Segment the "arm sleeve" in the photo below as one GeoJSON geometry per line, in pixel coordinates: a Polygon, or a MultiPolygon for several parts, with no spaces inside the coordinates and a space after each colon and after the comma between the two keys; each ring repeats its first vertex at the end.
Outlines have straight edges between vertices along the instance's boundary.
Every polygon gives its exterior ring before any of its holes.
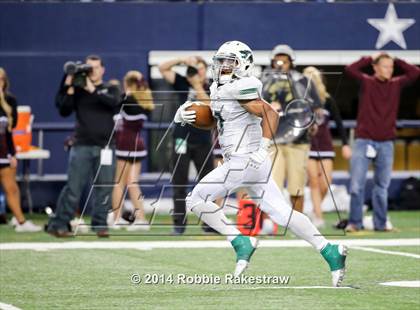
{"type": "Polygon", "coordinates": [[[398,77],[401,87],[404,87],[414,82],[419,78],[420,74],[420,68],[414,65],[409,64],[406,62],[400,59],[395,59],[395,63],[404,73],[404,74],[398,77]]]}
{"type": "Polygon", "coordinates": [[[65,75],[60,83],[60,87],[55,99],[55,104],[61,116],[66,117],[70,115],[73,111],[75,107],[74,100],[74,95],[67,95],[68,86],[64,86],[65,75]]]}
{"type": "Polygon", "coordinates": [[[329,108],[330,113],[336,124],[336,126],[342,142],[342,145],[347,145],[348,143],[347,135],[345,129],[343,125],[342,119],[337,105],[334,99],[330,97],[328,100],[329,108]]]}
{"type": "Polygon", "coordinates": [[[120,94],[118,88],[113,86],[108,86],[104,88],[107,89],[107,92],[103,92],[100,90],[94,90],[96,91],[92,94],[97,97],[100,102],[110,107],[115,108],[119,106],[120,102],[119,97],[120,99],[120,94]]]}
{"type": "Polygon", "coordinates": [[[261,98],[262,89],[262,85],[261,81],[254,77],[249,77],[247,78],[243,78],[237,81],[235,86],[232,92],[233,97],[237,100],[251,100],[261,98]]]}
{"type": "Polygon", "coordinates": [[[173,84],[173,88],[178,91],[188,91],[190,86],[190,85],[187,79],[183,76],[177,73],[175,73],[175,80],[173,84]]]}
{"type": "Polygon", "coordinates": [[[150,114],[151,109],[146,109],[138,102],[134,96],[130,95],[128,96],[124,96],[121,103],[125,112],[130,115],[145,114],[147,115],[150,114]]]}
{"type": "Polygon", "coordinates": [[[362,72],[362,69],[366,67],[373,62],[371,57],[362,57],[361,59],[347,66],[346,65],[345,71],[347,75],[357,80],[362,81],[368,76],[366,74],[362,72]]]}

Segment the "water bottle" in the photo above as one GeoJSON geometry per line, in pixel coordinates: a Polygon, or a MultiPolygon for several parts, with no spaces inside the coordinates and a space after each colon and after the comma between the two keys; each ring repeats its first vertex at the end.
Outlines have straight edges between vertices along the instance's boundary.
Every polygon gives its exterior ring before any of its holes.
{"type": "Polygon", "coordinates": [[[0,191],[0,214],[5,214],[6,212],[6,201],[4,193],[0,191]]]}

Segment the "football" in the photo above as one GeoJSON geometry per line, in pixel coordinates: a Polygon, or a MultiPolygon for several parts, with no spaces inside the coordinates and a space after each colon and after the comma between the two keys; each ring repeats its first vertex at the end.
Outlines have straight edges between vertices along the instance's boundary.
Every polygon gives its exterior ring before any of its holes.
{"type": "Polygon", "coordinates": [[[202,129],[209,129],[213,128],[214,120],[210,107],[210,106],[204,103],[200,102],[193,102],[191,106],[187,108],[187,111],[192,111],[193,109],[196,113],[196,119],[194,123],[192,125],[195,127],[202,129]]]}

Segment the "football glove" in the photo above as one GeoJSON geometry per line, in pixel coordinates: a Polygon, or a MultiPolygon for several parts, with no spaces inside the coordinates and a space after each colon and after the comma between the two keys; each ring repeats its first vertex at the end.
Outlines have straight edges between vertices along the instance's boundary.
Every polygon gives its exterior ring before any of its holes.
{"type": "Polygon", "coordinates": [[[263,136],[259,149],[250,156],[249,162],[249,166],[254,167],[252,168],[258,169],[267,158],[269,154],[269,149],[272,143],[271,139],[265,138],[263,136]]]}
{"type": "Polygon", "coordinates": [[[175,115],[174,120],[175,123],[181,123],[181,125],[185,125],[186,123],[190,124],[195,122],[196,118],[196,111],[187,111],[186,109],[192,105],[192,102],[188,101],[187,101],[179,107],[175,115]]]}

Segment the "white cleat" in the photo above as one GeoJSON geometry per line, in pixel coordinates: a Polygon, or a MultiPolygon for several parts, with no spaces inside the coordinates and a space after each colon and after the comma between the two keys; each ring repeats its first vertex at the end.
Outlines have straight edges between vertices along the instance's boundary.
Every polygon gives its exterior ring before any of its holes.
{"type": "MultiPolygon", "coordinates": [[[[337,270],[331,272],[332,276],[332,285],[335,287],[341,287],[346,271],[346,270],[345,266],[344,268],[337,270]]],[[[339,253],[341,254],[345,262],[348,252],[348,247],[343,245],[339,245],[338,248],[339,253]]]]}
{"type": "Polygon", "coordinates": [[[237,255],[237,261],[234,273],[234,276],[237,277],[243,273],[247,268],[251,257],[255,251],[258,245],[258,240],[254,237],[244,236],[239,234],[235,239],[231,241],[231,243],[237,255]]]}
{"type": "Polygon", "coordinates": [[[342,269],[334,271],[331,272],[332,276],[332,283],[333,287],[340,287],[343,281],[345,274],[345,268],[342,269]]]}
{"type": "Polygon", "coordinates": [[[346,269],[345,262],[347,257],[348,251],[347,247],[340,244],[332,244],[328,243],[320,252],[329,265],[331,271],[332,279],[332,287],[340,287],[343,281],[346,269]]]}
{"type": "Polygon", "coordinates": [[[245,260],[240,260],[236,263],[236,267],[234,273],[234,277],[237,277],[241,275],[247,268],[249,263],[245,260]]]}

